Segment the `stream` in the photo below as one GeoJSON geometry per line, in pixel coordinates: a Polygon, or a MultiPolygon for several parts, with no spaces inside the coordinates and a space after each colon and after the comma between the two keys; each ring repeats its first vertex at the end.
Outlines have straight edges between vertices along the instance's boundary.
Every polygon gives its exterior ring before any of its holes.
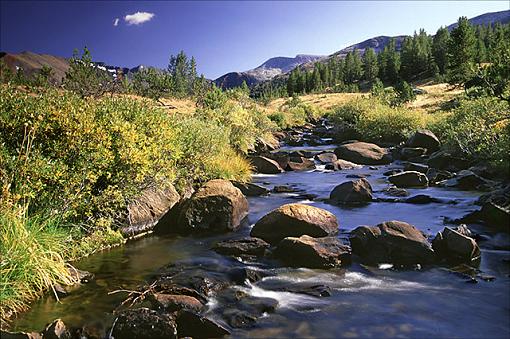
{"type": "MultiPolygon", "coordinates": [[[[444,228],[444,217],[458,218],[475,209],[474,203],[481,193],[436,187],[421,189],[408,189],[411,195],[424,194],[456,203],[413,204],[388,202],[375,202],[357,207],[335,206],[322,202],[336,185],[348,180],[347,175],[363,174],[374,188],[374,197],[387,197],[380,191],[388,185],[383,173],[389,169],[403,167],[398,161],[388,165],[340,171],[326,171],[323,165],[318,165],[316,170],[269,175],[255,174],[252,181],[270,189],[277,185],[287,185],[300,191],[292,193],[272,193],[268,196],[248,197],[250,212],[247,220],[237,232],[211,236],[149,236],[128,242],[123,246],[92,255],[75,263],[76,267],[93,273],[96,277],[57,302],[51,293],[34,303],[30,310],[20,316],[14,321],[12,331],[37,331],[56,318],[60,318],[69,326],[88,327],[104,336],[114,321],[113,311],[126,297],[125,293],[107,294],[116,289],[133,289],[151,279],[161,267],[173,264],[184,265],[189,268],[220,272],[233,268],[250,267],[270,274],[256,282],[239,282],[209,297],[207,315],[221,323],[236,337],[451,337],[474,338],[510,337],[510,237],[506,234],[492,232],[480,225],[468,225],[483,241],[478,241],[483,253],[476,284],[469,276],[436,266],[412,270],[396,270],[387,265],[368,267],[355,262],[348,267],[326,270],[283,267],[270,259],[242,260],[218,254],[210,249],[217,241],[248,236],[252,225],[266,213],[286,203],[298,202],[326,209],[337,216],[340,227],[339,238],[347,245],[349,232],[360,225],[375,225],[387,220],[401,220],[414,225],[431,237],[444,228]],[[253,297],[277,300],[279,305],[271,312],[265,312],[248,326],[232,327],[225,319],[225,315],[239,310],[231,304],[234,293],[243,293],[253,297]],[[306,286],[326,285],[331,295],[323,297],[281,289],[293,285],[306,286]],[[314,200],[308,200],[302,193],[317,195],[314,200]]],[[[312,147],[284,147],[280,150],[334,150],[334,144],[312,147]]]]}

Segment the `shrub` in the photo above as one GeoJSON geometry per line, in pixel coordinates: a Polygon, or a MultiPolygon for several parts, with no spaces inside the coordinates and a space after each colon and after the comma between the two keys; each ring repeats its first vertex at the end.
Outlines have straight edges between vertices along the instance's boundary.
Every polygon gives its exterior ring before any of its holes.
{"type": "Polygon", "coordinates": [[[509,167],[508,150],[510,147],[510,111],[508,108],[508,104],[493,97],[483,97],[471,100],[467,99],[461,100],[459,106],[453,109],[450,115],[442,121],[438,122],[432,126],[433,130],[438,134],[443,141],[446,147],[452,151],[473,159],[486,162],[503,173],[509,174],[509,167]]]}
{"type": "Polygon", "coordinates": [[[410,85],[405,81],[400,81],[395,87],[395,98],[391,101],[392,106],[396,106],[401,105],[405,103],[410,102],[416,99],[416,95],[413,90],[412,86],[410,85]]]}

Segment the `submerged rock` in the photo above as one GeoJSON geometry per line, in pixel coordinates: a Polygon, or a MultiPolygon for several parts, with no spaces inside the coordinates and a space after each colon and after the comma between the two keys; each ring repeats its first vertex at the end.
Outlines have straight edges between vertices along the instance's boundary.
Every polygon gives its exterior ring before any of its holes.
{"type": "Polygon", "coordinates": [[[342,159],[356,163],[357,164],[370,165],[389,164],[392,160],[391,156],[387,150],[378,146],[374,144],[362,142],[354,142],[341,145],[335,149],[335,153],[339,159],[342,159]]]}
{"type": "Polygon", "coordinates": [[[156,339],[177,338],[177,328],[175,320],[173,317],[167,314],[160,314],[156,311],[145,308],[138,308],[140,309],[127,310],[120,313],[113,325],[111,333],[115,339],[138,339],[152,338],[156,339]]]}
{"type": "Polygon", "coordinates": [[[391,185],[388,186],[388,187],[382,190],[382,192],[388,195],[398,197],[405,197],[409,196],[409,192],[403,188],[399,188],[395,186],[391,185]]]}
{"type": "Polygon", "coordinates": [[[417,131],[409,138],[407,142],[407,146],[416,148],[417,147],[425,148],[429,153],[435,152],[440,149],[441,144],[439,140],[434,133],[429,130],[422,129],[417,131]]]}
{"type": "Polygon", "coordinates": [[[216,338],[225,336],[231,334],[228,330],[214,320],[201,316],[197,313],[186,310],[179,311],[176,319],[179,338],[185,337],[202,338],[216,338]]]}
{"type": "Polygon", "coordinates": [[[388,179],[391,183],[400,188],[417,187],[428,187],[428,180],[425,174],[420,172],[412,171],[405,171],[388,177],[388,179]]]}
{"type": "Polygon", "coordinates": [[[239,227],[241,222],[248,215],[248,202],[240,190],[232,185],[229,181],[218,179],[208,182],[192,195],[190,199],[185,201],[180,212],[177,225],[182,233],[186,233],[211,231],[222,232],[235,230],[239,227]]]}
{"type": "Polygon", "coordinates": [[[349,204],[366,203],[372,201],[372,188],[370,184],[366,179],[363,178],[358,180],[345,182],[335,187],[330,194],[330,202],[336,204],[349,204]]]}
{"type": "Polygon", "coordinates": [[[314,237],[322,237],[338,233],[338,222],[335,215],[325,210],[315,207],[303,204],[294,203],[284,205],[270,212],[260,219],[254,226],[251,231],[251,236],[260,238],[272,244],[277,243],[286,237],[298,237],[302,235],[308,235],[314,237]]]}
{"type": "Polygon", "coordinates": [[[307,235],[304,235],[298,238],[294,237],[284,238],[278,245],[275,254],[278,258],[288,265],[298,267],[321,268],[329,268],[336,267],[350,263],[350,250],[349,246],[343,245],[337,238],[331,237],[314,238],[307,235]]]}
{"type": "Polygon", "coordinates": [[[426,237],[414,226],[404,222],[398,221],[389,221],[380,224],[374,227],[366,226],[361,226],[352,231],[350,235],[350,240],[353,253],[360,256],[369,263],[391,263],[404,265],[423,264],[433,263],[435,256],[434,252],[426,237]]]}
{"type": "Polygon", "coordinates": [[[235,239],[218,242],[213,248],[213,250],[220,254],[237,256],[242,255],[248,255],[263,256],[270,245],[262,239],[256,238],[243,238],[241,239],[235,239]]]}
{"type": "Polygon", "coordinates": [[[440,203],[443,201],[442,200],[432,197],[428,195],[423,194],[419,194],[408,198],[404,201],[405,203],[418,204],[438,203],[440,203]]]}
{"type": "Polygon", "coordinates": [[[454,262],[458,261],[465,262],[471,262],[479,259],[481,254],[480,249],[474,239],[470,237],[471,233],[465,226],[462,226],[454,230],[446,226],[443,231],[442,231],[437,234],[432,243],[433,248],[439,258],[454,262]]]}
{"type": "Polygon", "coordinates": [[[250,158],[250,160],[254,167],[256,171],[256,172],[266,174],[276,174],[281,173],[284,171],[283,170],[279,164],[274,160],[265,157],[259,156],[255,156],[250,158]]]}

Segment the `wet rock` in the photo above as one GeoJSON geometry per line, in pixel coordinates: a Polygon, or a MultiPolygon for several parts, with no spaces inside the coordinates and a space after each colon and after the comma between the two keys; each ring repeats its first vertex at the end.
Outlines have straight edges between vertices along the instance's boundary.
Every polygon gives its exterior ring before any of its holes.
{"type": "Polygon", "coordinates": [[[301,157],[299,158],[290,158],[290,160],[287,165],[286,170],[289,171],[299,171],[315,169],[315,164],[313,160],[308,159],[301,157]]]}
{"type": "Polygon", "coordinates": [[[292,193],[297,191],[298,190],[287,185],[278,185],[273,187],[272,191],[276,193],[292,193]]]}
{"type": "Polygon", "coordinates": [[[71,334],[69,330],[65,324],[61,319],[57,319],[53,321],[53,322],[46,326],[45,330],[42,333],[43,338],[56,339],[66,339],[71,338],[71,334]]]}
{"type": "Polygon", "coordinates": [[[168,294],[183,294],[192,296],[203,302],[203,297],[211,293],[217,292],[226,288],[230,285],[229,278],[224,266],[201,265],[191,264],[171,265],[160,269],[160,277],[156,282],[156,291],[168,294]],[[194,291],[197,293],[181,293],[177,291],[172,292],[173,287],[185,288],[189,291],[194,291]]]}
{"type": "Polygon", "coordinates": [[[268,279],[259,283],[258,286],[268,290],[275,291],[292,292],[290,293],[304,294],[316,297],[330,297],[332,294],[331,288],[327,285],[318,283],[302,281],[296,282],[285,280],[268,279]]]}
{"type": "Polygon", "coordinates": [[[435,152],[439,149],[441,145],[439,140],[434,134],[434,133],[429,130],[418,130],[410,137],[406,143],[408,147],[419,147],[427,149],[429,153],[435,152]]]}
{"type": "Polygon", "coordinates": [[[237,284],[242,285],[247,281],[252,282],[257,282],[263,278],[272,275],[268,272],[263,270],[257,270],[246,267],[239,267],[237,268],[231,269],[228,273],[230,280],[237,284]]]}
{"type": "Polygon", "coordinates": [[[389,176],[403,172],[403,170],[401,169],[391,169],[383,173],[384,176],[389,176]]]}
{"type": "Polygon", "coordinates": [[[341,159],[337,160],[331,164],[326,164],[326,169],[330,168],[336,171],[342,170],[346,170],[362,168],[363,166],[356,164],[352,162],[341,159]]]}
{"type": "Polygon", "coordinates": [[[213,248],[213,250],[220,254],[237,256],[244,255],[248,255],[263,256],[270,245],[262,239],[256,238],[243,238],[241,239],[235,239],[218,242],[213,248]]]}
{"type": "Polygon", "coordinates": [[[435,184],[441,182],[441,181],[450,179],[454,177],[454,174],[450,172],[444,170],[440,170],[433,168],[429,168],[427,171],[426,175],[429,181],[429,184],[435,184]]]}
{"type": "Polygon", "coordinates": [[[163,309],[167,311],[172,312],[178,311],[182,309],[185,309],[193,311],[198,312],[202,311],[205,307],[203,303],[196,298],[191,296],[179,294],[170,294],[154,293],[151,298],[156,307],[163,309]]]}
{"type": "Polygon", "coordinates": [[[80,283],[87,283],[92,280],[94,279],[94,274],[90,272],[82,270],[77,269],[71,266],[71,267],[67,268],[73,280],[80,283]]]}
{"type": "Polygon", "coordinates": [[[337,161],[337,157],[335,153],[331,152],[324,152],[326,153],[322,153],[315,155],[315,159],[320,162],[324,164],[333,163],[336,161],[337,161]]]}
{"type": "Polygon", "coordinates": [[[401,149],[401,153],[400,155],[402,160],[406,160],[418,157],[420,157],[426,154],[427,150],[428,149],[416,147],[418,148],[416,148],[406,147],[401,149]]]}
{"type": "Polygon", "coordinates": [[[192,297],[198,300],[203,304],[207,303],[207,298],[204,294],[199,292],[195,289],[177,285],[170,279],[164,277],[159,279],[158,279],[152,289],[157,293],[177,295],[183,295],[192,297]]]}
{"type": "Polygon", "coordinates": [[[387,150],[378,146],[374,144],[362,142],[354,142],[341,145],[335,149],[335,153],[339,159],[342,159],[356,163],[356,164],[371,165],[387,164],[391,162],[391,156],[387,150]]]}
{"type": "Polygon", "coordinates": [[[259,156],[255,156],[250,158],[250,160],[255,169],[255,171],[259,173],[270,174],[276,174],[281,173],[284,171],[283,170],[279,164],[274,160],[265,157],[259,156]]]}
{"type": "Polygon", "coordinates": [[[140,309],[127,310],[120,313],[115,321],[111,332],[113,337],[116,339],[139,339],[152,338],[156,339],[177,338],[177,328],[175,320],[173,317],[167,314],[160,314],[156,311],[145,308],[138,308],[140,309]]]}
{"type": "Polygon", "coordinates": [[[254,146],[254,150],[256,154],[260,154],[275,150],[279,148],[280,144],[278,139],[274,136],[271,136],[267,138],[258,137],[256,141],[254,146]]]}
{"type": "Polygon", "coordinates": [[[143,191],[140,196],[129,204],[127,209],[128,215],[126,222],[126,225],[121,227],[120,230],[123,235],[127,237],[133,236],[148,231],[153,228],[156,224],[172,207],[178,203],[181,198],[173,186],[169,184],[165,189],[150,188],[143,191]]]}
{"type": "Polygon", "coordinates": [[[335,187],[330,194],[330,202],[334,204],[351,204],[366,203],[372,201],[372,188],[370,184],[366,179],[363,178],[358,180],[345,182],[335,187]]]}
{"type": "Polygon", "coordinates": [[[431,155],[428,161],[428,165],[433,168],[451,171],[456,172],[456,171],[468,168],[470,166],[470,162],[467,160],[453,155],[445,151],[437,151],[431,155]]]}
{"type": "Polygon", "coordinates": [[[201,316],[198,314],[187,310],[179,311],[176,319],[178,331],[178,335],[181,339],[183,337],[204,338],[216,338],[225,336],[231,334],[228,330],[214,320],[201,316]]]}
{"type": "Polygon", "coordinates": [[[428,172],[429,168],[426,164],[414,163],[410,162],[405,164],[404,169],[406,171],[413,171],[420,172],[425,174],[428,172]]]}
{"type": "Polygon", "coordinates": [[[179,229],[182,233],[202,232],[209,232],[213,231],[220,232],[232,231],[238,228],[241,222],[248,214],[248,202],[240,190],[233,186],[229,181],[219,179],[208,182],[192,195],[190,199],[185,202],[180,212],[177,225],[179,229]]]}
{"type": "Polygon", "coordinates": [[[389,221],[380,224],[374,227],[365,226],[361,226],[352,231],[350,235],[350,240],[353,253],[360,256],[366,261],[370,263],[392,263],[402,265],[425,264],[432,263],[435,258],[435,254],[425,236],[414,226],[404,222],[398,221],[389,221]]]}
{"type": "Polygon", "coordinates": [[[289,237],[285,238],[279,243],[275,252],[276,257],[291,266],[298,267],[321,268],[327,268],[338,267],[350,263],[350,248],[342,243],[336,238],[332,237],[314,238],[307,235],[304,235],[298,238],[294,237],[289,237]]]}
{"type": "Polygon", "coordinates": [[[500,230],[504,232],[510,233],[510,208],[501,206],[491,201],[489,201],[483,205],[479,213],[480,218],[486,222],[491,226],[500,230]]]}
{"type": "Polygon", "coordinates": [[[0,330],[0,338],[5,339],[42,339],[42,335],[40,333],[34,332],[9,332],[2,330],[0,330]]]}
{"type": "Polygon", "coordinates": [[[272,244],[277,243],[286,237],[298,237],[302,235],[309,235],[313,237],[322,237],[338,233],[338,222],[335,215],[325,210],[308,205],[295,203],[296,204],[286,204],[270,212],[260,219],[254,226],[251,231],[251,236],[260,238],[272,244]]]}
{"type": "Polygon", "coordinates": [[[405,201],[405,203],[418,204],[438,203],[440,203],[443,201],[442,200],[432,197],[428,195],[423,194],[419,194],[408,198],[405,201]]]}
{"type": "Polygon", "coordinates": [[[297,151],[292,151],[289,155],[291,159],[294,158],[312,158],[313,156],[312,152],[303,150],[299,150],[297,151]]]}
{"type": "Polygon", "coordinates": [[[422,173],[414,171],[404,171],[406,172],[399,173],[388,177],[388,179],[391,183],[400,188],[417,187],[428,187],[428,180],[426,176],[422,173]]]}
{"type": "Polygon", "coordinates": [[[405,197],[409,196],[409,192],[407,190],[390,185],[390,186],[382,190],[382,192],[388,195],[398,197],[405,197]]]}
{"type": "Polygon", "coordinates": [[[229,309],[223,312],[223,316],[226,318],[227,322],[231,327],[236,328],[245,328],[253,326],[257,322],[257,317],[245,311],[241,311],[236,309],[229,309]]]}
{"type": "Polygon", "coordinates": [[[279,304],[278,300],[270,298],[247,296],[240,300],[241,304],[241,308],[245,309],[254,314],[260,315],[266,312],[274,312],[279,304]]]}
{"type": "Polygon", "coordinates": [[[243,183],[235,181],[231,183],[237,188],[246,196],[258,196],[265,195],[269,193],[268,189],[259,185],[251,183],[243,183]]]}
{"type": "Polygon", "coordinates": [[[487,189],[494,185],[495,183],[483,178],[469,170],[463,170],[458,173],[456,179],[456,184],[455,186],[461,189],[466,190],[482,190],[487,189]]]}
{"type": "Polygon", "coordinates": [[[266,155],[264,155],[268,158],[277,162],[281,169],[285,169],[286,168],[288,163],[290,160],[290,156],[288,152],[280,151],[278,152],[270,153],[266,155]]]}
{"type": "Polygon", "coordinates": [[[289,197],[296,200],[313,200],[317,198],[318,196],[317,194],[305,193],[294,196],[289,197]]]}
{"type": "Polygon", "coordinates": [[[370,177],[371,175],[372,174],[368,174],[364,173],[366,174],[350,174],[346,175],[346,178],[360,179],[370,177]]]}
{"type": "Polygon", "coordinates": [[[474,239],[469,236],[470,232],[461,227],[462,228],[456,230],[445,226],[444,230],[438,233],[432,242],[432,246],[439,259],[444,259],[455,262],[455,261],[468,262],[474,261],[479,259],[481,254],[480,249],[474,239]]]}

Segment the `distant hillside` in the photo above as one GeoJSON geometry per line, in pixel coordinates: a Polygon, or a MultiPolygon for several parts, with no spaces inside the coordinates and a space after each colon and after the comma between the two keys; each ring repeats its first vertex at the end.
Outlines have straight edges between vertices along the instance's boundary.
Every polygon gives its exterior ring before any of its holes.
{"type": "MultiPolygon", "coordinates": [[[[510,23],[510,10],[504,11],[487,13],[477,16],[468,20],[473,25],[485,25],[498,23],[502,24],[506,24],[510,23]]],[[[451,30],[457,27],[457,22],[448,26],[448,29],[451,30]]]]}
{"type": "Polygon", "coordinates": [[[7,53],[0,53],[0,58],[7,66],[11,71],[15,72],[19,69],[22,69],[26,77],[32,77],[40,71],[44,65],[51,67],[53,71],[53,74],[51,80],[57,83],[61,83],[61,82],[69,68],[69,63],[66,58],[45,54],[41,54],[25,51],[19,54],[7,53]]]}
{"type": "Polygon", "coordinates": [[[302,64],[316,61],[324,58],[324,56],[306,55],[301,54],[294,57],[276,57],[269,59],[259,66],[251,70],[243,72],[234,72],[228,73],[214,80],[216,85],[223,88],[231,88],[241,86],[244,80],[249,86],[265,81],[270,80],[279,75],[284,74],[302,64]]]}

